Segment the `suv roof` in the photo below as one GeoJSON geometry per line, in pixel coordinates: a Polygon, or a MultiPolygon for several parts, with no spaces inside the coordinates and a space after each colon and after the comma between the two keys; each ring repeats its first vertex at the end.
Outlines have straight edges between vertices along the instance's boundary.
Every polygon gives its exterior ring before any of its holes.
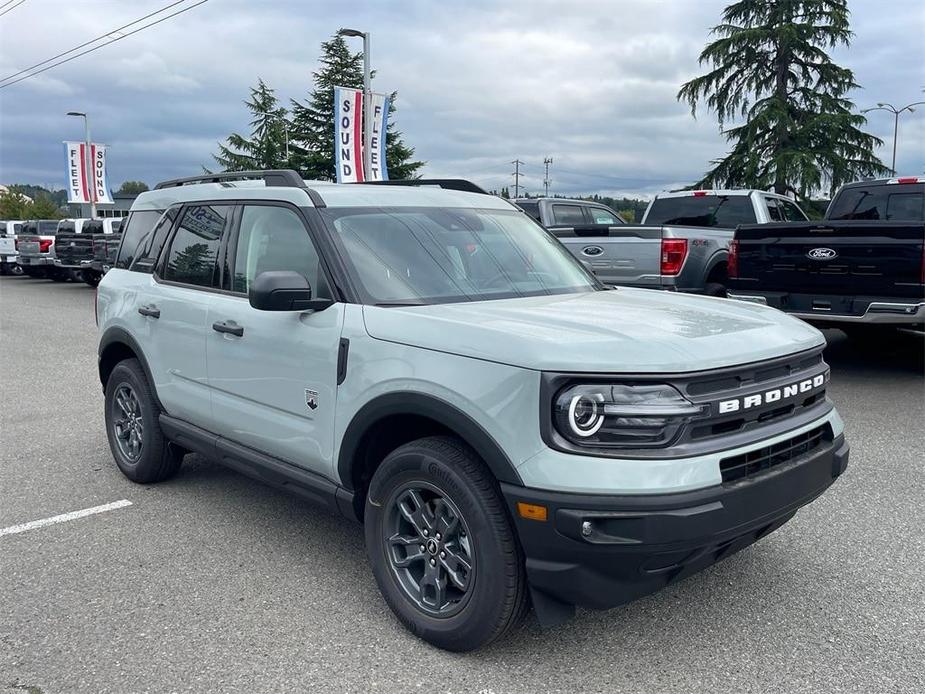
{"type": "Polygon", "coordinates": [[[446,179],[368,184],[339,184],[331,182],[302,180],[295,171],[282,170],[259,172],[235,172],[172,180],[158,184],[155,189],[139,194],[132,206],[132,210],[162,210],[179,203],[207,200],[284,200],[297,206],[332,207],[413,207],[454,207],[492,209],[513,209],[509,202],[496,196],[474,192],[480,190],[471,183],[446,179]],[[465,190],[450,189],[451,184],[465,190]]]}

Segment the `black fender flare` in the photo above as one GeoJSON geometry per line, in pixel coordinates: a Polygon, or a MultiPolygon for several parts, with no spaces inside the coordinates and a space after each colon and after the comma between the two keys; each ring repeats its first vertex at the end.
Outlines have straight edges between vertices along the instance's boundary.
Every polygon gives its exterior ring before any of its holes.
{"type": "Polygon", "coordinates": [[[524,486],[520,475],[502,448],[481,425],[457,407],[435,396],[418,392],[406,391],[378,396],[367,403],[354,415],[343,436],[337,462],[337,469],[340,483],[347,488],[353,490],[352,470],[364,433],[384,418],[395,415],[413,415],[427,418],[447,428],[457,435],[483,459],[499,482],[524,486]]]}
{"type": "Polygon", "coordinates": [[[108,349],[116,345],[124,345],[134,352],[143,370],[158,407],[161,411],[165,412],[157,394],[154,380],[148,363],[143,351],[137,341],[125,329],[115,326],[107,329],[101,337],[98,347],[98,372],[101,383],[105,391],[105,382],[103,372],[103,361],[108,349]]]}
{"type": "Polygon", "coordinates": [[[706,282],[706,280],[717,266],[723,263],[728,263],[728,249],[724,247],[715,251],[710,257],[705,265],[704,282],[706,282]]]}

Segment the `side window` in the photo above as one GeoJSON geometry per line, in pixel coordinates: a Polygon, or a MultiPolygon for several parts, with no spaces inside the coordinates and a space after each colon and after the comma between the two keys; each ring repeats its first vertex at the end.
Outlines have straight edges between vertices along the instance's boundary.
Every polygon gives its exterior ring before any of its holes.
{"type": "MultiPolygon", "coordinates": [[[[162,216],[139,250],[130,269],[143,272],[152,272],[170,231],[179,212],[179,208],[175,207],[170,209],[162,216]]],[[[115,223],[112,228],[116,230],[115,223]]]]}
{"type": "Polygon", "coordinates": [[[131,212],[124,225],[122,240],[115,265],[115,267],[125,269],[130,268],[135,258],[147,242],[149,236],[157,222],[163,213],[163,210],[141,210],[131,212]]]}
{"type": "Polygon", "coordinates": [[[585,223],[583,211],[581,206],[577,205],[557,204],[553,204],[552,208],[554,223],[558,225],[580,225],[585,223]]]}
{"type": "Polygon", "coordinates": [[[886,213],[886,219],[896,221],[923,221],[925,214],[922,207],[925,207],[925,195],[921,192],[913,192],[911,193],[901,193],[889,194],[888,199],[886,213]]]}
{"type": "Polygon", "coordinates": [[[777,200],[778,204],[780,208],[785,221],[794,222],[800,222],[807,221],[807,218],[800,208],[794,203],[789,201],[777,200]]]}
{"type": "Polygon", "coordinates": [[[777,199],[769,197],[764,198],[768,212],[769,219],[774,222],[783,222],[784,220],[782,212],[778,205],[777,199]]]}
{"type": "Polygon", "coordinates": [[[240,229],[236,245],[232,291],[247,293],[256,276],[265,271],[289,270],[297,272],[307,278],[315,297],[330,297],[330,293],[321,271],[319,257],[302,220],[293,210],[284,207],[265,205],[244,205],[241,217],[240,229]]]}
{"type": "Polygon", "coordinates": [[[605,208],[599,207],[587,207],[590,213],[594,224],[603,224],[614,225],[624,223],[622,219],[618,218],[615,214],[605,208]]]}
{"type": "Polygon", "coordinates": [[[226,221],[232,209],[231,205],[194,205],[186,208],[171,243],[163,273],[163,279],[181,283],[207,287],[218,287],[218,270],[216,262],[226,221]]]}

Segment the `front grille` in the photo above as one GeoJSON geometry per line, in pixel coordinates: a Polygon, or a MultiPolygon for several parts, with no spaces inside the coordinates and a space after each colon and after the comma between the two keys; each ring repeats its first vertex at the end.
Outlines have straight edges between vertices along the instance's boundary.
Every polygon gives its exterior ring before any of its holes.
{"type": "Polygon", "coordinates": [[[803,457],[832,440],[832,431],[829,424],[825,424],[778,443],[721,460],[720,465],[723,483],[728,483],[751,477],[771,468],[803,457]]]}

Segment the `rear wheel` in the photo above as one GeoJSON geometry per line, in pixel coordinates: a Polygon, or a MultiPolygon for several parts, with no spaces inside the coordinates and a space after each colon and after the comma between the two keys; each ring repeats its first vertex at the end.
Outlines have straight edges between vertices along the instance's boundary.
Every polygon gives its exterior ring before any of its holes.
{"type": "Polygon", "coordinates": [[[101,274],[91,270],[84,270],[83,273],[83,281],[91,287],[97,287],[101,279],[101,274]]]}
{"type": "Polygon", "coordinates": [[[105,414],[107,434],[113,456],[117,465],[124,475],[135,482],[150,483],[161,481],[174,475],[181,465],[184,452],[166,440],[160,428],[158,418],[160,412],[144,373],[136,359],[128,359],[116,365],[107,382],[105,392],[105,414]]]}
{"type": "Polygon", "coordinates": [[[366,504],[365,527],[367,550],[377,583],[390,608],[411,632],[439,648],[455,651],[475,650],[502,636],[520,621],[528,605],[523,557],[494,477],[474,452],[457,439],[446,437],[427,437],[402,446],[389,454],[374,474],[366,504]]]}
{"type": "Polygon", "coordinates": [[[704,294],[708,296],[719,297],[727,297],[727,290],[724,284],[716,282],[708,282],[705,286],[704,294]]]}
{"type": "Polygon", "coordinates": [[[57,282],[66,282],[69,278],[69,272],[56,268],[48,271],[49,277],[52,281],[57,282]]]}

